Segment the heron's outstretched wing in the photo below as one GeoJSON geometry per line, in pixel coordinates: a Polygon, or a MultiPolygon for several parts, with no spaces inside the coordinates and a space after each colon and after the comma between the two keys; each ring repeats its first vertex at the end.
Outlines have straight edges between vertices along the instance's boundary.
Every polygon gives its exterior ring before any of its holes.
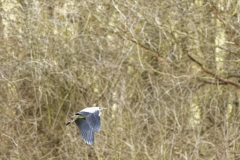
{"type": "Polygon", "coordinates": [[[86,120],[89,125],[93,130],[95,132],[101,131],[100,130],[100,121],[99,110],[97,110],[93,112],[89,112],[81,111],[75,114],[78,115],[79,115],[79,114],[84,116],[86,120]]]}
{"type": "Polygon", "coordinates": [[[79,129],[80,133],[82,137],[85,142],[85,143],[90,144],[90,145],[94,143],[94,132],[93,130],[86,121],[87,120],[83,118],[79,118],[75,120],[75,122],[79,129]]]}

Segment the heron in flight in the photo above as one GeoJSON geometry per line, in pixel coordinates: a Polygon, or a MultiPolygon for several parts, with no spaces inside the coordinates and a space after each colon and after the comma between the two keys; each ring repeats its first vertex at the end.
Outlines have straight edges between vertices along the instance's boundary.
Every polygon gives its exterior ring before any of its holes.
{"type": "Polygon", "coordinates": [[[100,110],[104,109],[106,108],[94,107],[88,107],[76,113],[71,119],[71,120],[66,123],[67,126],[73,122],[75,122],[84,141],[86,143],[90,145],[92,145],[94,142],[94,132],[99,132],[100,130],[100,110]]]}

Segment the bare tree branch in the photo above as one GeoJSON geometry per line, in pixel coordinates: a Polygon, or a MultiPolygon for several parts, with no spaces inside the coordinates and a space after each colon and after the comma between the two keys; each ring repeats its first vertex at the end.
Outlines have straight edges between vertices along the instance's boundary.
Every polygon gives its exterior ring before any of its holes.
{"type": "Polygon", "coordinates": [[[204,68],[203,64],[202,64],[187,53],[185,52],[186,55],[194,62],[198,65],[199,65],[202,70],[206,73],[210,75],[216,79],[222,82],[236,86],[238,88],[240,88],[240,85],[230,80],[223,78],[222,78],[218,76],[214,73],[213,73],[205,68],[204,68]]]}

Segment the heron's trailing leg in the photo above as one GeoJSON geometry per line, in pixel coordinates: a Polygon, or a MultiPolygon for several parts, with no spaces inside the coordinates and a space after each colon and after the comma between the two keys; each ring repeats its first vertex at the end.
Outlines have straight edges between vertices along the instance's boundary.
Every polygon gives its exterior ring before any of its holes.
{"type": "Polygon", "coordinates": [[[74,115],[74,116],[70,118],[72,119],[65,124],[68,125],[75,121],[78,117],[79,119],[79,115],[74,115]]]}

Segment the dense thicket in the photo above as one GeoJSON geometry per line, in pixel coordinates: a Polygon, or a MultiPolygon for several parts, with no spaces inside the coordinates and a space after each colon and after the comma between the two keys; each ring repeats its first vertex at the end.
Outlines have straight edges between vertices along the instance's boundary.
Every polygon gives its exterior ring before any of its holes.
{"type": "Polygon", "coordinates": [[[239,159],[240,141],[239,137],[240,115],[239,105],[240,95],[240,52],[239,5],[238,1],[215,1],[209,2],[204,0],[188,1],[159,0],[115,1],[48,0],[34,1],[15,0],[15,1],[1,1],[0,34],[0,89],[0,119],[1,123],[0,134],[0,159],[100,159],[104,160],[147,159],[151,160],[188,159],[239,159]],[[101,106],[107,108],[101,115],[102,119],[101,131],[95,134],[95,144],[91,146],[84,144],[75,125],[65,127],[65,122],[76,112],[88,106],[101,106]]]}

